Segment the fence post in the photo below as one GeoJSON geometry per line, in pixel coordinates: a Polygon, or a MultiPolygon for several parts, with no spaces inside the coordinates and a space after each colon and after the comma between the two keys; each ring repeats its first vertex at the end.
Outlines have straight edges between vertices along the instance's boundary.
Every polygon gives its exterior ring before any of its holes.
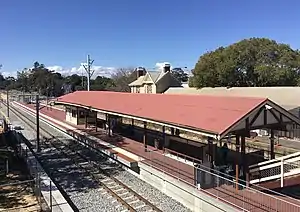
{"type": "Polygon", "coordinates": [[[284,159],[281,159],[281,173],[280,171],[281,175],[281,187],[285,186],[284,185],[284,159]]]}
{"type": "Polygon", "coordinates": [[[6,162],[6,174],[10,173],[9,172],[9,161],[7,157],[6,162]]]}
{"type": "Polygon", "coordinates": [[[52,183],[50,179],[50,211],[52,212],[52,183]]]}

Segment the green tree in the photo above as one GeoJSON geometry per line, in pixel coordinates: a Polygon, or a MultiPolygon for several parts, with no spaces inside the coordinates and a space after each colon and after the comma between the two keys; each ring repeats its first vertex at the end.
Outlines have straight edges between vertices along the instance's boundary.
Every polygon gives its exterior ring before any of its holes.
{"type": "Polygon", "coordinates": [[[112,79],[102,76],[98,76],[93,80],[91,80],[91,90],[100,90],[104,91],[105,90],[110,90],[113,86],[114,88],[114,83],[112,79]]]}
{"type": "Polygon", "coordinates": [[[16,85],[15,89],[17,89],[24,92],[28,92],[29,90],[29,72],[27,68],[24,68],[23,70],[19,72],[18,70],[17,74],[16,85]]]}
{"type": "Polygon", "coordinates": [[[4,76],[0,73],[0,87],[1,89],[5,89],[6,84],[4,76]]]}
{"type": "Polygon", "coordinates": [[[30,83],[29,89],[32,93],[33,91],[37,92],[41,95],[54,96],[58,96],[62,94],[63,93],[62,88],[62,86],[64,82],[64,78],[60,74],[46,68],[44,64],[40,64],[39,62],[35,62],[33,67],[29,72],[28,76],[28,80],[30,83]]]}
{"type": "Polygon", "coordinates": [[[189,78],[187,73],[185,72],[184,71],[182,68],[173,68],[172,71],[173,76],[180,82],[187,82],[189,78]]]}
{"type": "Polygon", "coordinates": [[[299,84],[300,56],[299,51],[291,49],[289,45],[284,44],[280,44],[275,41],[264,38],[253,38],[249,39],[246,39],[226,47],[221,47],[211,52],[209,52],[201,56],[192,72],[193,75],[189,81],[190,86],[199,88],[204,87],[233,86],[294,86],[299,84]]]}

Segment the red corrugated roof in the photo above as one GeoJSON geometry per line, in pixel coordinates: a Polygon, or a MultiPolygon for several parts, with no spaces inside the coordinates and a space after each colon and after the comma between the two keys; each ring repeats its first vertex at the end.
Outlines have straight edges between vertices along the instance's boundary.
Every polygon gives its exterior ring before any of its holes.
{"type": "Polygon", "coordinates": [[[171,123],[197,129],[208,132],[220,134],[230,127],[248,113],[267,100],[266,98],[232,97],[226,97],[202,95],[188,95],[156,94],[139,94],[99,91],[78,91],[58,98],[58,102],[69,103],[80,105],[89,106],[96,109],[119,113],[157,121],[165,123],[171,123]]]}

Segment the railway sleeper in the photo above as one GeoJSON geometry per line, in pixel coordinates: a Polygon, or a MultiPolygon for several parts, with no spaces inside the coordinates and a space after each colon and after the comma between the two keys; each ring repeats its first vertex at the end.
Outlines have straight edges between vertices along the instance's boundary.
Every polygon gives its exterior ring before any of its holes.
{"type": "Polygon", "coordinates": [[[136,210],[140,209],[147,206],[147,205],[143,203],[143,204],[140,205],[133,208],[136,210]]]}
{"type": "Polygon", "coordinates": [[[120,187],[120,185],[116,184],[114,186],[108,187],[109,189],[114,190],[115,193],[115,190],[113,189],[120,187]]]}
{"type": "Polygon", "coordinates": [[[103,182],[103,183],[109,181],[111,181],[111,179],[107,178],[100,181],[103,182]]]}
{"type": "MultiPolygon", "coordinates": [[[[121,187],[121,188],[118,189],[113,192],[117,193],[121,191],[125,190],[125,189],[121,187]]],[[[118,193],[118,195],[119,195],[119,194],[118,193]]]]}
{"type": "Polygon", "coordinates": [[[108,186],[116,183],[114,182],[116,181],[114,181],[110,179],[110,181],[109,182],[101,180],[102,183],[108,186]]]}
{"type": "Polygon", "coordinates": [[[135,197],[136,196],[132,195],[124,198],[121,198],[125,201],[135,197]]]}
{"type": "Polygon", "coordinates": [[[129,194],[129,192],[125,190],[125,192],[117,195],[119,195],[121,197],[125,195],[129,194]]]}
{"type": "Polygon", "coordinates": [[[138,199],[136,199],[130,202],[127,203],[130,205],[140,202],[140,200],[138,199]]]}

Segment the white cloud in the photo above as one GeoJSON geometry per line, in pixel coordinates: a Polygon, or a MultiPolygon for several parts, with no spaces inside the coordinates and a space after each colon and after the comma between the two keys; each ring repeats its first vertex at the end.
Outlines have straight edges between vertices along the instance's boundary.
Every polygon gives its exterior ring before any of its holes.
{"type": "MultiPolygon", "coordinates": [[[[171,64],[168,62],[157,62],[155,66],[157,68],[160,70],[162,70],[165,64],[171,64]]],[[[171,70],[173,68],[171,65],[171,70]]]]}
{"type": "MultiPolygon", "coordinates": [[[[86,63],[82,63],[81,66],[77,67],[73,67],[67,68],[69,67],[64,67],[57,65],[49,66],[45,67],[56,72],[60,73],[64,76],[66,76],[74,74],[82,75],[83,73],[86,77],[86,73],[85,70],[83,66],[86,63]]],[[[94,74],[93,74],[92,78],[94,78],[98,76],[104,76],[109,77],[118,69],[114,67],[94,66],[93,66],[92,65],[91,70],[95,70],[94,74]]],[[[17,71],[13,72],[7,72],[3,71],[0,73],[2,73],[4,77],[11,76],[16,77],[17,75],[17,71]]],[[[163,67],[165,63],[170,64],[169,62],[157,62],[155,65],[156,69],[161,70],[162,70],[163,67]]],[[[173,68],[171,65],[171,69],[173,68]]]]}
{"type": "MultiPolygon", "coordinates": [[[[55,65],[51,66],[47,66],[46,68],[53,71],[60,73],[64,76],[66,76],[74,74],[82,75],[82,74],[86,75],[86,72],[83,66],[78,67],[66,68],[58,65],[55,65]]],[[[91,70],[94,70],[94,74],[93,74],[92,78],[96,78],[98,76],[103,76],[110,77],[117,69],[118,68],[110,67],[97,66],[93,66],[92,65],[91,70]]],[[[0,71],[1,74],[5,77],[11,76],[13,77],[17,77],[17,71],[11,72],[4,71],[0,71]]],[[[30,69],[33,68],[32,66],[30,69]]]]}
{"type": "Polygon", "coordinates": [[[10,72],[2,71],[1,74],[5,77],[15,77],[16,79],[17,75],[17,72],[16,71],[14,72],[10,72]]]}
{"type": "MultiPolygon", "coordinates": [[[[56,66],[51,66],[45,67],[56,72],[60,73],[65,76],[76,74],[81,75],[83,74],[86,75],[86,72],[83,66],[82,67],[83,63],[80,67],[64,68],[62,66],[54,65],[56,66]]],[[[94,66],[93,67],[92,65],[91,70],[94,70],[94,74],[93,74],[92,78],[94,78],[98,76],[103,76],[110,77],[116,70],[116,68],[112,67],[94,66]]]]}
{"type": "Polygon", "coordinates": [[[56,72],[60,72],[63,71],[63,67],[61,66],[60,66],[54,65],[56,66],[51,66],[45,67],[48,69],[56,72]]]}

